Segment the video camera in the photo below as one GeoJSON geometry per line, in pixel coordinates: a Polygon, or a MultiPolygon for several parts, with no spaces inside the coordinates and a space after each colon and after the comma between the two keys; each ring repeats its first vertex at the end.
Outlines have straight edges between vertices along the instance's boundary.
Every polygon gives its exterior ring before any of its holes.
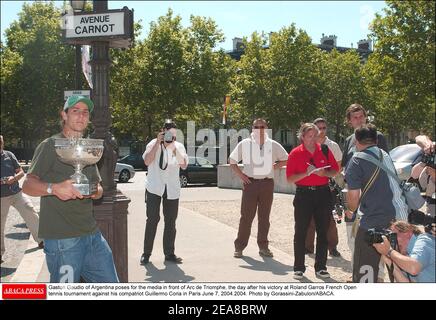
{"type": "Polygon", "coordinates": [[[435,167],[435,152],[433,152],[429,154],[423,154],[421,162],[425,164],[425,165],[434,169],[435,167]]]}
{"type": "Polygon", "coordinates": [[[364,237],[365,241],[369,244],[367,245],[372,245],[375,243],[383,243],[383,239],[382,236],[385,236],[389,241],[392,248],[397,248],[398,243],[397,238],[397,234],[393,232],[389,229],[382,229],[372,228],[368,230],[367,230],[364,237]]]}

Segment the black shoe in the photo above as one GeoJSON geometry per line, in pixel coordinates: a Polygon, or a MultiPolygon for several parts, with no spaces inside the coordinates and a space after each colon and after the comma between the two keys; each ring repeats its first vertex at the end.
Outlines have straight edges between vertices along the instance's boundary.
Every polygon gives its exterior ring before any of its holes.
{"type": "Polygon", "coordinates": [[[173,262],[177,264],[181,264],[183,259],[180,257],[178,257],[174,254],[170,254],[172,255],[166,255],[165,257],[165,261],[169,261],[173,262]]]}
{"type": "Polygon", "coordinates": [[[319,270],[321,271],[317,271],[316,274],[317,277],[326,278],[330,278],[330,274],[326,271],[328,270],[319,270]]]}
{"type": "Polygon", "coordinates": [[[149,262],[150,254],[142,254],[142,255],[140,259],[140,264],[143,265],[148,264],[149,262]]]}
{"type": "Polygon", "coordinates": [[[339,251],[335,248],[331,250],[330,251],[329,255],[333,257],[341,257],[341,255],[339,251]]]}
{"type": "Polygon", "coordinates": [[[267,257],[273,257],[273,255],[272,251],[271,251],[268,249],[260,249],[259,254],[260,256],[267,257]]]}

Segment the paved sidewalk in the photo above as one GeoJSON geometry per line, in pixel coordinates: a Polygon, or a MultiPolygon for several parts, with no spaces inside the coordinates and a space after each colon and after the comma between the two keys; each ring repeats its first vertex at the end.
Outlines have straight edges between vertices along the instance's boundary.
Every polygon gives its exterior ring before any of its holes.
{"type": "MultiPolygon", "coordinates": [[[[288,282],[292,280],[291,256],[273,248],[276,257],[272,258],[259,257],[256,239],[252,238],[249,245],[244,252],[244,258],[238,259],[233,257],[233,243],[236,230],[228,226],[190,210],[181,208],[179,212],[178,224],[177,228],[178,232],[176,242],[176,254],[184,258],[184,263],[179,265],[163,262],[162,243],[162,235],[163,225],[159,227],[155,242],[154,252],[150,259],[150,263],[145,266],[139,266],[139,258],[142,252],[142,244],[143,238],[139,237],[135,244],[130,243],[129,256],[129,282],[136,282],[148,281],[153,282],[184,282],[188,281],[199,282],[288,282]]],[[[307,273],[309,279],[315,282],[314,271],[309,269],[307,273]]]]}
{"type": "MultiPolygon", "coordinates": [[[[17,210],[11,206],[8,213],[6,221],[4,242],[5,240],[6,252],[2,258],[4,261],[1,265],[1,283],[14,282],[14,278],[17,272],[22,273],[22,263],[24,258],[27,258],[28,254],[36,251],[43,252],[37,246],[30,234],[30,233],[23,219],[17,210]]],[[[36,211],[39,211],[39,198],[35,197],[29,197],[35,207],[36,211]]],[[[34,266],[28,271],[33,272],[34,266]]],[[[19,181],[22,184],[23,179],[19,181]]]]}
{"type": "MultiPolygon", "coordinates": [[[[292,243],[293,231],[293,217],[290,195],[276,194],[271,215],[270,246],[275,258],[264,258],[259,255],[255,237],[251,238],[248,246],[244,251],[244,258],[238,259],[233,257],[233,242],[237,232],[241,191],[208,187],[191,186],[182,189],[180,207],[177,222],[176,253],[184,259],[184,263],[179,265],[164,262],[162,245],[163,217],[159,224],[150,264],[141,267],[139,260],[142,253],[145,223],[146,222],[143,184],[145,176],[145,172],[138,172],[129,183],[117,185],[133,201],[129,204],[128,227],[128,246],[129,282],[299,282],[293,279],[293,247],[292,243]]],[[[20,241],[25,243],[23,250],[25,254],[12,277],[3,282],[49,282],[49,275],[45,262],[44,250],[35,250],[36,244],[31,239],[20,241]]],[[[338,282],[343,282],[349,275],[349,260],[329,258],[327,262],[332,278],[327,280],[316,278],[314,271],[314,256],[309,254],[306,258],[307,271],[302,282],[338,282]]],[[[343,238],[341,251],[347,259],[346,245],[343,238]]],[[[337,231],[344,237],[345,228],[343,224],[337,231]]],[[[39,198],[32,198],[34,205],[39,208],[39,198]]],[[[252,235],[256,234],[256,218],[253,224],[252,235]]]]}
{"type": "MultiPolygon", "coordinates": [[[[150,259],[150,263],[145,266],[139,265],[139,259],[142,253],[145,222],[145,205],[142,191],[126,191],[126,194],[132,198],[129,208],[129,282],[184,282],[188,281],[199,282],[288,282],[297,281],[292,278],[293,273],[292,266],[293,257],[271,246],[275,258],[264,258],[259,256],[256,239],[252,237],[242,259],[233,258],[234,247],[233,243],[237,230],[232,227],[205,216],[198,212],[183,208],[183,201],[180,206],[177,222],[176,253],[184,259],[184,263],[179,265],[164,262],[162,243],[163,218],[159,224],[152,255],[150,259]]],[[[182,189],[182,198],[186,199],[185,193],[196,192],[189,196],[194,202],[197,198],[219,199],[220,195],[224,190],[210,188],[192,190],[182,189]],[[209,190],[215,190],[214,194],[209,190]]],[[[324,281],[315,277],[314,269],[309,265],[305,274],[307,278],[302,281],[324,281]]],[[[225,197],[238,198],[238,190],[229,195],[227,191],[225,197]]],[[[218,206],[216,210],[221,210],[218,206]]]]}
{"type": "MultiPolygon", "coordinates": [[[[28,245],[24,255],[17,269],[9,282],[29,283],[38,282],[48,282],[49,277],[44,277],[40,280],[38,279],[40,271],[44,270],[43,267],[45,264],[45,255],[43,251],[38,248],[38,244],[31,237],[28,241],[28,245]]],[[[47,273],[48,276],[48,270],[47,273]]]]}

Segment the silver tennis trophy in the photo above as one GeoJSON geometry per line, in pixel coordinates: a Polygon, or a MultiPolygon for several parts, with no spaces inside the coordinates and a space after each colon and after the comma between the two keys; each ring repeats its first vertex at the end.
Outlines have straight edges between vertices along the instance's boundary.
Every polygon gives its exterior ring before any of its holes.
{"type": "Polygon", "coordinates": [[[72,138],[55,138],[55,149],[60,161],[66,164],[74,166],[75,173],[70,177],[74,181],[73,186],[83,195],[89,195],[94,194],[97,190],[98,183],[90,184],[88,178],[82,173],[82,169],[87,166],[97,163],[103,155],[104,146],[103,144],[104,140],[100,139],[72,138]]]}

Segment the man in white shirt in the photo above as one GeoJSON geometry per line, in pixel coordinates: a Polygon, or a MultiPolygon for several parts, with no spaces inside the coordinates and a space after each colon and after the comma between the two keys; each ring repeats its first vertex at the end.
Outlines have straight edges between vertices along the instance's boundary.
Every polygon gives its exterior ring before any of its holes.
{"type": "Polygon", "coordinates": [[[326,120],[322,118],[316,118],[313,123],[317,126],[320,131],[317,139],[318,143],[327,145],[333,154],[335,159],[339,165],[341,164],[341,160],[343,155],[341,150],[338,144],[334,141],[328,138],[327,133],[328,128],[326,120]]]}
{"type": "Polygon", "coordinates": [[[252,132],[250,137],[241,141],[232,152],[229,157],[230,166],[238,177],[242,180],[243,186],[243,191],[241,203],[241,215],[237,239],[234,242],[235,247],[234,258],[241,258],[243,251],[247,245],[251,231],[252,222],[256,214],[256,209],[258,212],[258,230],[257,241],[259,248],[259,255],[266,257],[273,257],[273,253],[268,249],[268,235],[270,224],[269,219],[271,207],[273,199],[274,183],[274,170],[286,165],[287,161],[288,155],[284,148],[277,142],[269,138],[266,132],[268,128],[267,123],[264,119],[259,118],[253,121],[252,132]],[[241,161],[244,166],[242,171],[237,164],[241,161]]]}
{"type": "Polygon", "coordinates": [[[144,163],[148,166],[148,170],[145,188],[146,188],[146,211],[147,217],[144,240],[144,250],[139,263],[143,265],[148,263],[152,252],[154,240],[158,223],[160,219],[160,205],[162,200],[164,219],[165,223],[163,237],[163,248],[166,261],[170,261],[176,263],[182,263],[182,258],[175,255],[176,218],[177,218],[180,193],[180,188],[179,172],[180,168],[186,169],[188,163],[188,159],[185,148],[182,144],[176,141],[176,124],[170,120],[166,120],[166,123],[155,139],[148,144],[143,155],[144,163]]]}

